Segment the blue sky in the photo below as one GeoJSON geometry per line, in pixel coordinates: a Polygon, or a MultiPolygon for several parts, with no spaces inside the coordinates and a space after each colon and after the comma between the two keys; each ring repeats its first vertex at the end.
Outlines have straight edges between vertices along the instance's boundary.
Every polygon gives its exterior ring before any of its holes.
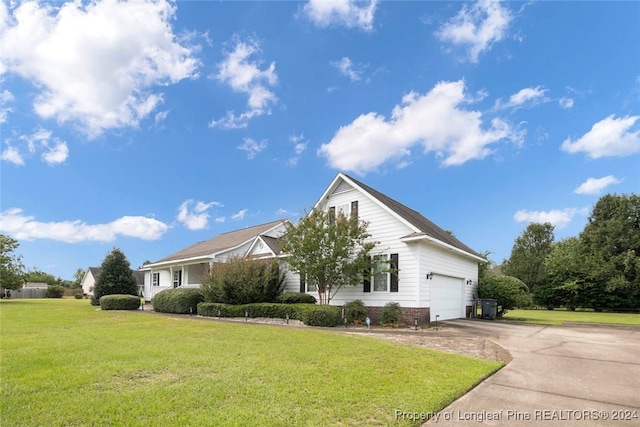
{"type": "Polygon", "coordinates": [[[104,0],[92,2],[3,2],[0,6],[0,85],[1,167],[0,232],[18,239],[24,264],[70,280],[77,267],[97,266],[114,246],[123,249],[133,268],[224,232],[283,218],[297,221],[304,210],[311,207],[340,170],[418,211],[478,251],[489,251],[496,262],[508,256],[514,240],[531,221],[549,221],[556,225],[556,239],[578,234],[586,222],[590,209],[602,194],[639,192],[640,181],[640,2],[378,2],[374,1],[186,2],[104,0]]]}

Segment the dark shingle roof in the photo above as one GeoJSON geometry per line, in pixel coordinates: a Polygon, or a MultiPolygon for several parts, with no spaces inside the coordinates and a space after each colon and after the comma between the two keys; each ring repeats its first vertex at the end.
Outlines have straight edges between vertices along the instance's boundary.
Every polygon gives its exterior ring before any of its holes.
{"type": "MultiPolygon", "coordinates": [[[[348,175],[343,174],[349,179],[398,215],[418,229],[424,234],[454,247],[468,253],[484,259],[485,257],[472,249],[463,243],[455,237],[435,224],[418,212],[396,201],[348,175]]],[[[421,235],[414,233],[415,237],[421,235]]],[[[413,237],[411,235],[406,237],[413,237]]]]}
{"type": "Polygon", "coordinates": [[[263,224],[221,234],[209,240],[200,242],[179,251],[173,254],[159,260],[153,263],[158,263],[183,259],[205,256],[218,252],[233,248],[265,232],[281,223],[287,220],[279,220],[263,224]]]}
{"type": "Polygon", "coordinates": [[[275,255],[280,255],[281,251],[280,239],[268,236],[261,236],[262,240],[266,243],[275,255]]]}

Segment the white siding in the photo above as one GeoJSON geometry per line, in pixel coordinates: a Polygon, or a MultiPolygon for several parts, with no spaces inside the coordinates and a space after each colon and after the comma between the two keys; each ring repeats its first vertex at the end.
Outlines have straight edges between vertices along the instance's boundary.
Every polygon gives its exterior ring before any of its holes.
{"type": "Polygon", "coordinates": [[[95,279],[93,275],[89,269],[85,275],[84,274],[83,280],[81,285],[84,294],[93,295],[93,289],[95,286],[95,279]]]}
{"type": "Polygon", "coordinates": [[[464,300],[465,305],[471,305],[473,302],[478,274],[478,265],[477,261],[470,259],[457,254],[452,251],[434,246],[426,243],[420,243],[422,247],[420,251],[420,255],[421,273],[423,277],[420,281],[420,294],[422,302],[430,302],[430,282],[425,278],[428,271],[432,272],[436,275],[442,275],[460,279],[464,281],[464,300]],[[473,280],[474,285],[467,285],[465,281],[469,279],[473,280]]]}
{"type": "MultiPolygon", "coordinates": [[[[369,306],[383,306],[388,302],[397,302],[404,307],[418,307],[418,265],[417,250],[416,246],[400,242],[400,238],[415,231],[408,227],[394,216],[379,205],[355,189],[332,194],[324,204],[323,208],[327,209],[332,206],[350,205],[352,201],[358,201],[358,218],[369,223],[367,230],[371,236],[371,240],[379,242],[376,248],[372,251],[372,255],[398,253],[399,275],[398,292],[375,292],[372,287],[371,292],[363,292],[363,284],[353,287],[344,287],[340,289],[332,301],[332,305],[341,305],[352,300],[359,299],[369,306]]],[[[344,190],[346,187],[339,187],[344,190]]]]}

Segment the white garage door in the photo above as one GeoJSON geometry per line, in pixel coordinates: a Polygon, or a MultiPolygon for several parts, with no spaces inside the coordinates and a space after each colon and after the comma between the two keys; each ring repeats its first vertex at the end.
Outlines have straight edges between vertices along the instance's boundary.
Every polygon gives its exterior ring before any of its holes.
{"type": "Polygon", "coordinates": [[[431,296],[430,315],[431,321],[435,321],[438,314],[438,320],[455,319],[464,317],[464,308],[463,279],[444,276],[434,274],[431,280],[431,296]]]}

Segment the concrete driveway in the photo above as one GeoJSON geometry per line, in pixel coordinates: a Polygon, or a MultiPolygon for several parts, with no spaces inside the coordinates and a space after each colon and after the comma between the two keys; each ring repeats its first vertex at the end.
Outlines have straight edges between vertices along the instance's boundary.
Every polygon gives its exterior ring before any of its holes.
{"type": "Polygon", "coordinates": [[[459,328],[463,328],[472,336],[485,336],[509,351],[514,358],[508,365],[433,417],[424,425],[467,426],[475,425],[492,426],[640,426],[640,328],[619,326],[534,326],[485,321],[457,320],[447,324],[459,328]]]}

